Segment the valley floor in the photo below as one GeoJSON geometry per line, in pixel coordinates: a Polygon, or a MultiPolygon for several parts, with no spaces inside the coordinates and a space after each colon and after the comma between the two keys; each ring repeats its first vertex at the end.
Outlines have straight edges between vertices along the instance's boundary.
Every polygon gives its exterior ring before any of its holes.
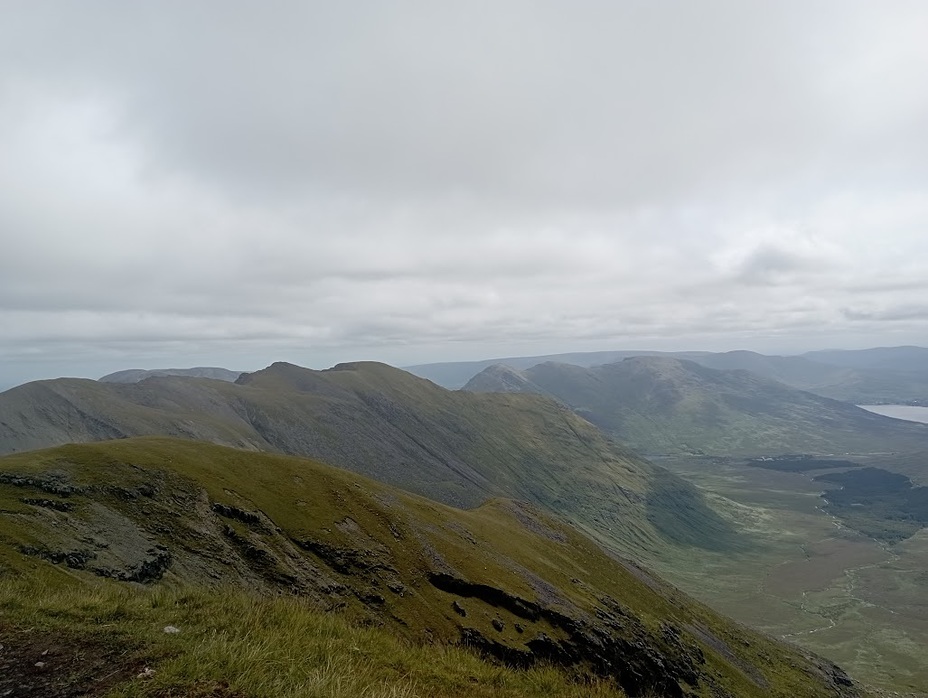
{"type": "Polygon", "coordinates": [[[778,472],[731,462],[681,457],[659,461],[701,488],[717,510],[755,540],[755,548],[745,553],[678,552],[668,559],[653,561],[661,574],[692,594],[738,620],[826,656],[844,667],[853,677],[887,691],[902,691],[906,695],[928,696],[928,528],[895,545],[875,540],[850,529],[823,509],[822,483],[811,480],[815,473],[778,472]]]}

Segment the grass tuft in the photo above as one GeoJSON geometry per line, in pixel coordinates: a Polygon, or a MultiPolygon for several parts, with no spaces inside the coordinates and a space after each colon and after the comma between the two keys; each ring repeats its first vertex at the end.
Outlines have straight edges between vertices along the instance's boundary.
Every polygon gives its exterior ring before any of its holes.
{"type": "Polygon", "coordinates": [[[485,661],[467,649],[446,645],[416,646],[380,629],[358,627],[337,614],[322,613],[300,599],[289,597],[257,597],[235,590],[206,590],[134,589],[111,584],[63,588],[38,597],[20,582],[0,582],[0,626],[9,637],[26,630],[52,638],[58,633],[105,642],[128,649],[123,659],[136,667],[149,667],[156,672],[149,678],[139,678],[136,671],[105,694],[110,698],[163,698],[171,696],[204,696],[228,698],[421,698],[546,696],[620,698],[625,694],[609,682],[578,678],[548,665],[520,671],[485,661]],[[167,624],[181,629],[177,634],[164,633],[167,624]]]}

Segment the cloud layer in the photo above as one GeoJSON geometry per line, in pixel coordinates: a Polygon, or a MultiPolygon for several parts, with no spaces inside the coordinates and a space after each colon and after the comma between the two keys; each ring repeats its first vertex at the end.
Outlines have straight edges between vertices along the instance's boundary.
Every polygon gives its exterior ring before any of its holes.
{"type": "Polygon", "coordinates": [[[609,347],[797,349],[823,346],[928,342],[924,294],[928,276],[928,11],[923,2],[607,2],[340,3],[114,2],[8,2],[0,32],[0,352],[0,384],[60,372],[209,362],[251,369],[281,357],[313,366],[362,356],[402,363],[520,352],[609,347]]]}

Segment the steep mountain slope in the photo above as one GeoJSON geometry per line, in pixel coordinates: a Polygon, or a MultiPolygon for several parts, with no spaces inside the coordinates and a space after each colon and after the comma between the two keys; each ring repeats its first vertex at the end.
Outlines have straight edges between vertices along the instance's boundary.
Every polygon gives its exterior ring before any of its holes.
{"type": "Polygon", "coordinates": [[[227,369],[215,367],[197,367],[188,369],[154,369],[150,370],[140,369],[128,369],[109,374],[98,379],[102,382],[125,383],[136,383],[149,377],[179,376],[199,378],[207,378],[234,382],[243,373],[239,371],[231,371],[227,369]]]}
{"type": "Polygon", "coordinates": [[[531,502],[556,511],[614,549],[649,560],[670,546],[700,546],[723,551],[746,543],[706,505],[699,492],[675,476],[609,441],[598,429],[554,401],[535,395],[452,392],[381,363],[343,364],[326,371],[314,371],[283,363],[243,377],[235,384],[200,379],[152,378],[130,386],[75,380],[43,381],[0,393],[0,453],[59,444],[153,434],[199,439],[241,448],[314,457],[452,505],[474,506],[492,496],[507,496],[531,502]]]}
{"type": "MultiPolygon", "coordinates": [[[[660,357],[636,357],[612,364],[590,368],[550,363],[538,365],[522,372],[522,389],[535,385],[536,390],[556,397],[593,423],[637,449],[647,453],[774,454],[795,452],[812,453],[856,452],[865,453],[923,449],[928,440],[928,428],[882,417],[850,405],[785,386],[745,371],[717,371],[692,362],[660,357]]],[[[490,376],[484,376],[469,385],[492,390],[490,376]]]]}
{"type": "MultiPolygon", "coordinates": [[[[455,510],[322,464],[295,458],[243,452],[195,442],[163,439],[141,439],[64,447],[0,458],[0,577],[21,579],[47,588],[77,582],[100,584],[100,578],[144,585],[229,587],[295,594],[323,607],[421,643],[463,643],[514,666],[530,666],[541,661],[589,676],[607,676],[632,696],[855,696],[858,692],[841,670],[827,662],[733,624],[637,568],[609,556],[575,530],[525,505],[497,499],[471,511],[455,510]]],[[[112,632],[128,614],[123,610],[106,619],[112,632]]]]}

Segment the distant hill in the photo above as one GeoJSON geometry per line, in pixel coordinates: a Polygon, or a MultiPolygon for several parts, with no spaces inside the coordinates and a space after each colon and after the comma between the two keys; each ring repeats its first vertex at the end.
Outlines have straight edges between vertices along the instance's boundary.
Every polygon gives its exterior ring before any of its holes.
{"type": "MultiPolygon", "coordinates": [[[[557,363],[543,363],[518,373],[520,391],[531,390],[553,396],[602,429],[640,451],[652,454],[691,453],[725,454],[838,453],[852,452],[865,453],[923,449],[928,442],[928,427],[884,418],[851,405],[792,388],[744,370],[715,370],[693,362],[664,357],[637,357],[611,364],[589,368],[557,363]]],[[[495,367],[474,378],[464,389],[509,391],[513,373],[495,367]]],[[[734,358],[754,366],[770,357],[738,356],[734,358]]],[[[802,361],[785,361],[791,367],[804,368],[802,361]]],[[[778,362],[769,361],[767,367],[776,367],[778,362]]]]}
{"type": "Polygon", "coordinates": [[[102,382],[119,383],[136,383],[151,377],[179,376],[183,377],[206,378],[234,382],[243,373],[239,371],[231,371],[225,368],[209,367],[197,367],[186,369],[155,369],[151,370],[137,369],[128,369],[109,374],[98,379],[102,382]]]}
{"type": "Polygon", "coordinates": [[[707,354],[693,360],[703,366],[719,370],[744,370],[766,378],[805,390],[840,383],[848,378],[853,372],[845,368],[815,361],[803,356],[785,356],[765,355],[750,351],[738,350],[728,352],[707,354]]]}
{"type": "Polygon", "coordinates": [[[527,378],[523,372],[503,364],[495,364],[486,368],[466,383],[465,390],[469,392],[526,393],[547,394],[547,392],[527,378]]]}
{"type": "Polygon", "coordinates": [[[827,397],[857,404],[928,404],[928,359],[918,360],[918,357],[928,357],[928,350],[912,347],[900,347],[891,349],[836,352],[814,352],[800,356],[770,356],[744,351],[709,354],[693,359],[698,363],[707,367],[725,370],[740,369],[827,397]]]}
{"type": "Polygon", "coordinates": [[[808,352],[804,357],[818,362],[858,369],[867,369],[909,372],[921,372],[928,371],[928,348],[913,346],[900,346],[896,347],[883,347],[860,350],[828,350],[808,352]]]}
{"type": "Polygon", "coordinates": [[[432,363],[405,367],[410,373],[429,380],[449,389],[460,389],[472,378],[482,371],[494,365],[502,365],[519,370],[526,369],[541,363],[550,362],[566,363],[586,367],[611,363],[635,356],[668,356],[676,358],[694,359],[709,352],[667,352],[623,350],[619,351],[579,352],[527,357],[510,357],[477,361],[432,363]]]}
{"type": "MultiPolygon", "coordinates": [[[[461,644],[510,667],[544,666],[568,674],[581,686],[602,678],[631,696],[855,697],[861,694],[842,670],[825,660],[731,622],[634,565],[615,559],[571,527],[527,505],[499,498],[471,511],[456,510],[314,461],[228,449],[204,443],[166,439],[134,439],[16,454],[0,459],[0,572],[5,580],[4,588],[41,589],[4,606],[2,687],[34,683],[38,667],[51,671],[64,661],[59,651],[39,653],[57,634],[83,655],[104,633],[125,646],[104,669],[112,678],[119,657],[137,649],[129,640],[133,631],[154,645],[154,629],[181,616],[179,638],[131,672],[121,672],[117,681],[129,683],[150,661],[149,677],[174,676],[170,695],[245,695],[202,680],[217,669],[186,658],[207,642],[217,653],[239,635],[254,639],[246,658],[219,665],[234,686],[264,652],[263,625],[277,621],[261,612],[273,608],[287,624],[320,622],[309,611],[336,610],[327,625],[332,661],[345,662],[360,647],[337,639],[338,623],[350,619],[383,633],[420,647],[419,663],[461,644]],[[242,605],[232,588],[244,589],[251,598],[238,620],[211,610],[218,604],[242,605]],[[69,602],[65,612],[43,611],[45,602],[65,588],[69,602]],[[299,604],[273,605],[279,595],[299,597],[299,604]],[[105,598],[119,598],[115,610],[100,613],[105,598]],[[39,664],[22,647],[35,645],[39,664]]],[[[472,678],[448,693],[442,684],[428,686],[428,695],[461,695],[488,688],[472,678]]],[[[303,658],[287,647],[287,672],[303,658]]],[[[395,654],[395,676],[409,673],[395,654]]],[[[380,652],[361,661],[382,661],[380,652]]],[[[551,695],[541,685],[533,695],[551,695]]]]}
{"type": "Polygon", "coordinates": [[[543,363],[565,363],[583,367],[603,365],[639,356],[652,356],[693,361],[707,367],[722,370],[747,370],[757,375],[826,397],[856,404],[928,404],[928,349],[917,347],[896,347],[883,349],[811,352],[800,356],[771,356],[743,350],[718,353],[694,351],[690,352],[622,351],[577,353],[530,357],[514,357],[484,361],[428,364],[410,367],[409,371],[451,389],[461,388],[472,378],[487,368],[498,365],[518,370],[524,370],[543,363]]]}
{"type": "Polygon", "coordinates": [[[157,376],[132,385],[72,379],[33,382],[0,394],[0,452],[22,451],[71,442],[85,442],[144,435],[166,435],[207,441],[255,451],[268,451],[312,457],[456,506],[475,506],[490,497],[507,496],[536,504],[561,514],[614,549],[647,558],[671,545],[698,546],[721,550],[745,545],[745,540],[707,506],[699,492],[679,478],[607,439],[599,430],[550,398],[529,394],[479,394],[449,391],[398,369],[375,363],[342,364],[321,372],[279,362],[261,371],[242,375],[236,384],[200,379],[157,376]]]}

